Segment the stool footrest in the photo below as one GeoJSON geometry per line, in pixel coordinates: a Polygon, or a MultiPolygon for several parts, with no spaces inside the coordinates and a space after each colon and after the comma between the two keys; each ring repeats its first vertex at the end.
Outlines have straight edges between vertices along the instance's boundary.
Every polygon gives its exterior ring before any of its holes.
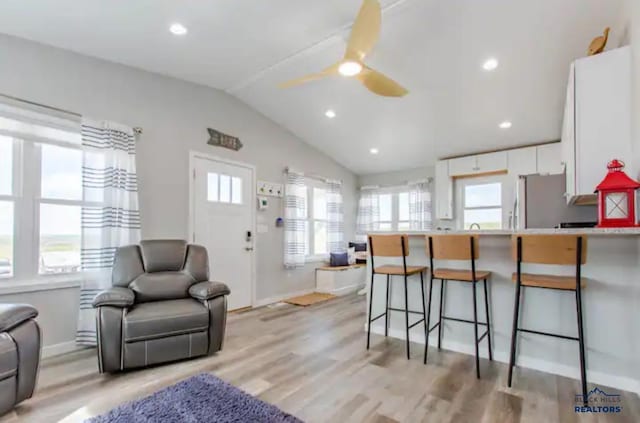
{"type": "Polygon", "coordinates": [[[429,327],[429,331],[428,329],[429,333],[435,329],[440,326],[440,322],[438,322],[435,324],[430,328],[429,327]]]}
{"type": "Polygon", "coordinates": [[[489,331],[488,329],[477,339],[476,343],[478,343],[478,344],[488,335],[489,331]]]}
{"type": "Polygon", "coordinates": [[[408,327],[410,329],[422,322],[425,320],[423,319],[419,319],[419,320],[415,322],[408,327]]]}
{"type": "MultiPolygon", "coordinates": [[[[407,310],[403,309],[393,308],[389,307],[388,310],[399,312],[404,312],[407,310]]],[[[420,311],[414,311],[408,310],[408,313],[417,314],[423,315],[422,314],[424,313],[420,311]]]]}
{"type": "MultiPolygon", "coordinates": [[[[442,316],[443,321],[444,320],[448,320],[460,322],[475,324],[475,323],[473,320],[469,320],[456,318],[446,316],[442,316]]],[[[488,323],[478,322],[477,323],[478,325],[482,325],[486,326],[487,324],[488,323]]]]}
{"type": "Polygon", "coordinates": [[[516,330],[522,332],[548,336],[569,340],[579,341],[579,337],[574,337],[568,336],[552,333],[545,332],[526,329],[521,328],[517,328],[516,330]]]}
{"type": "Polygon", "coordinates": [[[387,313],[385,312],[381,314],[374,318],[369,321],[372,322],[373,322],[380,318],[385,316],[387,313]]]}

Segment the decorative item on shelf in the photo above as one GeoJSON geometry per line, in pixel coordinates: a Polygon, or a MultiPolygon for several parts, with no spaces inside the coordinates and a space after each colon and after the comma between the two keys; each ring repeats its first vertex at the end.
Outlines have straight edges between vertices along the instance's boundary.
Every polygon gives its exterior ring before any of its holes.
{"type": "Polygon", "coordinates": [[[598,195],[598,223],[597,227],[603,228],[610,227],[633,227],[640,226],[637,214],[637,194],[640,183],[631,178],[622,170],[625,166],[624,162],[615,159],[607,164],[608,172],[602,182],[595,188],[598,195]]]}
{"type": "Polygon", "coordinates": [[[227,148],[232,150],[237,151],[241,149],[243,145],[239,138],[226,134],[211,128],[207,128],[210,137],[207,144],[215,146],[227,148]]]}
{"type": "Polygon", "coordinates": [[[588,55],[590,56],[598,54],[604,51],[608,40],[608,36],[610,31],[610,27],[606,27],[602,36],[599,36],[593,39],[588,49],[588,55]]]}
{"type": "Polygon", "coordinates": [[[282,217],[278,217],[275,222],[275,226],[278,227],[284,227],[284,219],[282,217]]]}
{"type": "Polygon", "coordinates": [[[270,196],[279,198],[283,197],[284,189],[283,184],[279,183],[270,182],[264,181],[257,181],[257,194],[263,196],[270,196]]]}

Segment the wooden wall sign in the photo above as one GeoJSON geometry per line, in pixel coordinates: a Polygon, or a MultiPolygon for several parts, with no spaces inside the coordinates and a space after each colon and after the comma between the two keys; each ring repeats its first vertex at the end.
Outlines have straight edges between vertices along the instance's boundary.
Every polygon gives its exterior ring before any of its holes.
{"type": "Polygon", "coordinates": [[[237,151],[241,149],[243,145],[239,138],[225,134],[221,132],[211,128],[207,128],[210,137],[207,144],[215,146],[227,148],[232,150],[237,151]]]}

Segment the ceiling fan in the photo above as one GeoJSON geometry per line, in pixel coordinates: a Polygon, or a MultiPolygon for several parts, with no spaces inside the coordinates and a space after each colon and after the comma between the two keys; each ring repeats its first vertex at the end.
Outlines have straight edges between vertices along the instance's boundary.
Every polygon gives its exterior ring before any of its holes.
{"type": "Polygon", "coordinates": [[[361,82],[364,86],[377,95],[392,97],[402,97],[409,91],[388,77],[364,64],[365,59],[377,42],[379,37],[381,21],[381,7],[378,0],[364,0],[354,24],[348,41],[346,51],[342,60],[318,73],[309,75],[280,84],[280,88],[288,88],[330,76],[341,75],[345,77],[353,77],[361,82]]]}

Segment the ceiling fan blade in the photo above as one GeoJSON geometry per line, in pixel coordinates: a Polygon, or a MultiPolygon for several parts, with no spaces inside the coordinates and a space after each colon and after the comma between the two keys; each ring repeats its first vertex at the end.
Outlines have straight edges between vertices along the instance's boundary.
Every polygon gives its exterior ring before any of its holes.
{"type": "Polygon", "coordinates": [[[378,95],[390,97],[401,97],[408,94],[408,90],[388,77],[381,73],[368,67],[366,67],[357,77],[369,90],[378,95]]]}
{"type": "Polygon", "coordinates": [[[278,85],[281,88],[287,88],[303,84],[309,82],[317,80],[325,77],[338,74],[339,64],[335,64],[317,73],[308,75],[285,82],[278,85]]]}
{"type": "Polygon", "coordinates": [[[364,59],[373,48],[377,42],[379,37],[381,24],[381,7],[378,0],[364,0],[358,15],[352,28],[345,55],[345,59],[359,61],[363,61],[364,59]]]}

